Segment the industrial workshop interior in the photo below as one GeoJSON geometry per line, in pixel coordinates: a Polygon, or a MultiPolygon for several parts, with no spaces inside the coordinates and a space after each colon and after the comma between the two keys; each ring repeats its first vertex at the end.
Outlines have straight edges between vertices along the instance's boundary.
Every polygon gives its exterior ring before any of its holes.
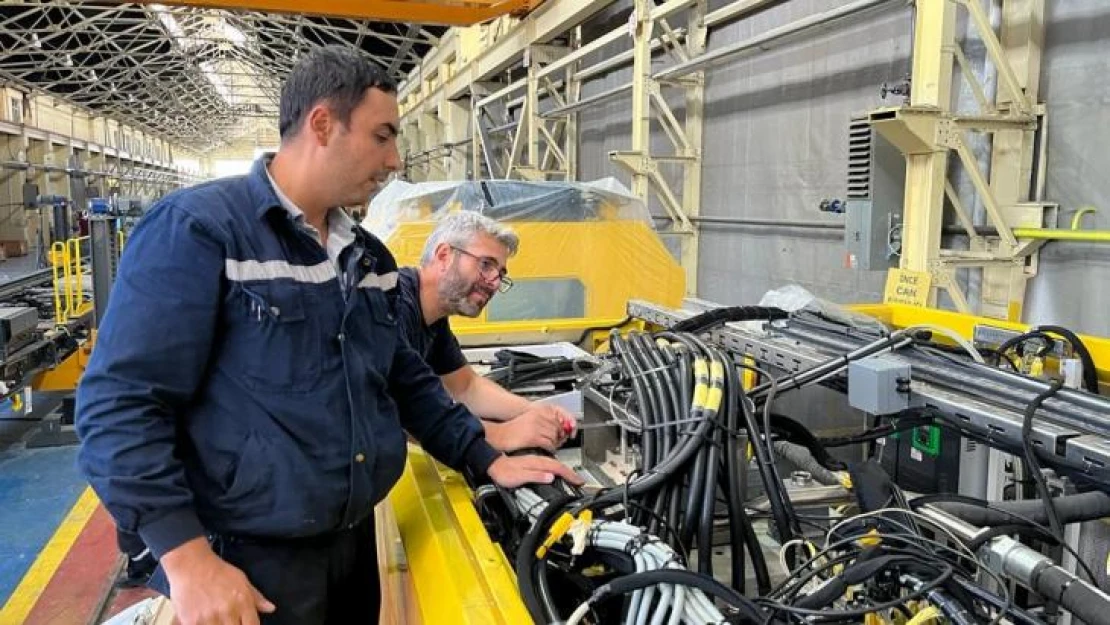
{"type": "MultiPolygon", "coordinates": [[[[159,3],[1,0],[0,25],[0,625],[240,623],[199,619],[187,597],[154,582],[176,579],[158,505],[138,516],[115,504],[115,488],[162,479],[153,469],[102,476],[105,436],[140,442],[122,426],[169,428],[160,448],[179,471],[175,488],[198,497],[223,479],[224,502],[257,490],[258,475],[308,475],[323,465],[340,467],[342,505],[365,522],[376,562],[381,624],[504,624],[853,623],[868,624],[1110,624],[1110,151],[1110,4],[1102,0],[179,0],[159,3]],[[362,453],[289,464],[258,434],[205,467],[199,449],[222,441],[189,437],[208,392],[202,381],[180,401],[152,386],[147,421],[107,421],[137,399],[97,395],[124,372],[125,337],[164,333],[166,347],[147,354],[149,368],[273,389],[258,371],[293,371],[301,428],[332,429],[314,388],[341,388],[353,399],[362,379],[273,350],[324,313],[298,299],[235,309],[215,295],[213,356],[195,363],[175,348],[210,327],[150,317],[142,293],[182,299],[163,316],[198,319],[192,284],[233,294],[250,269],[297,288],[348,275],[338,260],[311,267],[221,258],[217,272],[170,262],[207,230],[163,223],[211,184],[267,188],[266,220],[245,200],[210,213],[271,237],[283,205],[298,222],[278,182],[278,160],[309,138],[280,131],[287,76],[321,49],[353,53],[396,85],[366,88],[366,99],[396,104],[396,129],[363,141],[396,142],[397,165],[354,205],[328,206],[323,237],[306,221],[293,231],[323,259],[346,212],[355,240],[394,258],[400,273],[369,273],[341,299],[370,301],[350,331],[373,326],[375,339],[315,346],[345,363],[373,361],[381,343],[417,356],[398,318],[406,268],[423,277],[439,225],[472,212],[516,236],[505,260],[442,244],[447,270],[480,275],[482,305],[443,317],[464,358],[458,366],[530,410],[563,415],[557,446],[497,447],[495,463],[554,458],[583,483],[556,475],[512,484],[448,460],[404,417],[376,445],[393,446],[398,473],[363,510],[350,504],[369,470],[362,453]],[[271,331],[255,353],[227,360],[219,340],[271,331]]],[[[420,361],[435,396],[466,427],[489,427],[420,361]]],[[[195,543],[215,554],[220,518],[197,502],[195,543]]],[[[308,103],[352,137],[356,122],[327,98],[308,103]]],[[[298,492],[298,481],[269,483],[274,503],[325,495],[298,492]]],[[[316,523],[316,533],[261,537],[259,542],[313,541],[345,530],[316,523]]],[[[241,622],[288,622],[275,613],[252,603],[241,622]]],[[[375,622],[331,606],[326,623],[375,622]]],[[[246,521],[298,515],[275,504],[246,521]]],[[[366,421],[351,398],[341,423],[366,421]]],[[[407,416],[405,399],[374,404],[407,416]]],[[[120,443],[119,458],[147,453],[120,443]]],[[[269,418],[251,404],[256,425],[269,418]]]]}

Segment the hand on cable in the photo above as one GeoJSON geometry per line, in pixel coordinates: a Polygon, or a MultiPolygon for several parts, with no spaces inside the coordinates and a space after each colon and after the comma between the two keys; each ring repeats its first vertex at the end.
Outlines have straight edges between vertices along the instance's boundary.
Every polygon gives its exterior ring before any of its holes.
{"type": "Polygon", "coordinates": [[[540,448],[553,452],[564,443],[569,433],[573,431],[575,420],[571,414],[560,407],[542,404],[532,404],[528,409],[508,421],[502,422],[484,422],[487,440],[497,449],[503,451],[511,451],[528,448],[540,448]]]}
{"type": "Polygon", "coordinates": [[[242,571],[223,560],[213,552],[204,538],[195,538],[166,553],[161,560],[172,590],[171,598],[177,621],[183,625],[201,625],[231,623],[252,625],[259,623],[259,613],[273,613],[276,608],[250,582],[242,571]]]}
{"type": "Polygon", "coordinates": [[[487,473],[492,481],[505,488],[515,488],[531,483],[551,484],[557,476],[572,485],[578,486],[583,484],[584,480],[568,467],[555,459],[536,455],[527,455],[523,456],[502,456],[495,460],[490,466],[487,473]]]}

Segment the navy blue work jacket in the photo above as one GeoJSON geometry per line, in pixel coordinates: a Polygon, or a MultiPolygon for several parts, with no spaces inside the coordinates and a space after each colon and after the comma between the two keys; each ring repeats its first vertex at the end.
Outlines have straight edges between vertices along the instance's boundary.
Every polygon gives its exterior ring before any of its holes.
{"type": "Polygon", "coordinates": [[[281,207],[260,158],[248,176],[221,179],[171,193],[150,209],[127,241],[107,310],[77,395],[76,423],[81,442],[79,464],[105,506],[124,529],[138,532],[157,557],[189,539],[211,533],[272,538],[316,536],[361,522],[399,479],[406,459],[405,429],[414,435],[432,455],[449,466],[484,472],[499,454],[485,441],[480,423],[461,405],[451,401],[438,378],[399,334],[391,293],[397,280],[395,259],[378,239],[356,226],[354,240],[333,264],[322,246],[281,207]]]}

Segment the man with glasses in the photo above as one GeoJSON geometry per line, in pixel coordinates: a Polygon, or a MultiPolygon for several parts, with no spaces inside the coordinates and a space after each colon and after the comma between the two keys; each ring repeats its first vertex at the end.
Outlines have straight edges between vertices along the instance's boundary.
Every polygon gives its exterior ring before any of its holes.
{"type": "Polygon", "coordinates": [[[507,270],[507,259],[518,251],[519,238],[508,227],[476,212],[463,211],[448,215],[440,221],[426,242],[419,267],[400,268],[398,277],[397,310],[402,330],[411,345],[440,377],[451,396],[483,420],[487,439],[495,448],[504,451],[538,447],[553,451],[564,442],[576,423],[574,416],[560,407],[532,402],[510,392],[476,373],[468,364],[448,323],[450,315],[478,316],[496,293],[508,291],[513,286],[507,270]]]}

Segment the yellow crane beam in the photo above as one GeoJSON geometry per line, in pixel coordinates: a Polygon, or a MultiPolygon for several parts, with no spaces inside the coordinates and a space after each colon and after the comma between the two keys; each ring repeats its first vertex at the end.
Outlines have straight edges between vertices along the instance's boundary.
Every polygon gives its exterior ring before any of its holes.
{"type": "MultiPolygon", "coordinates": [[[[376,21],[433,24],[452,26],[469,26],[487,21],[505,15],[522,15],[536,8],[544,0],[330,0],[315,2],[305,2],[301,0],[159,0],[160,4],[232,10],[246,10],[276,13],[292,13],[325,17],[360,19],[376,21]]],[[[140,3],[151,4],[151,0],[140,0],[140,3]]]]}

